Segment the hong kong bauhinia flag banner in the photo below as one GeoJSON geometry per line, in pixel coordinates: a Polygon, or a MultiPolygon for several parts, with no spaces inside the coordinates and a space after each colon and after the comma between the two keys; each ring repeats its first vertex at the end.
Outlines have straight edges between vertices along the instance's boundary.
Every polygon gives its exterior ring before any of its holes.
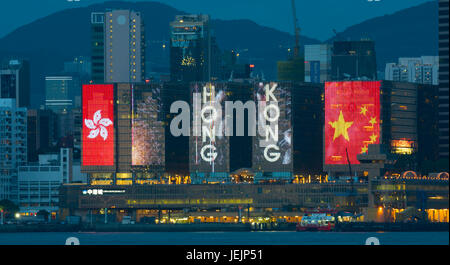
{"type": "Polygon", "coordinates": [[[82,115],[83,113],[82,130],[82,162],[83,166],[110,166],[114,165],[114,94],[114,88],[112,84],[106,85],[83,85],[82,94],[83,98],[82,115]]]}
{"type": "Polygon", "coordinates": [[[347,164],[347,160],[346,151],[348,151],[348,156],[351,164],[358,164],[357,155],[368,151],[368,144],[379,144],[380,140],[380,93],[381,81],[345,81],[343,82],[327,82],[325,85],[325,134],[324,138],[325,144],[325,164],[347,164]]]}

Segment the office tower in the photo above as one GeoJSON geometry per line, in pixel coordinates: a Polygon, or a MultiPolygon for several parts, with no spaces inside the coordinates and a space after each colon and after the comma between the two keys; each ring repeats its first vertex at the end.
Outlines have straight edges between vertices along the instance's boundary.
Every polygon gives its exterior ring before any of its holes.
{"type": "Polygon", "coordinates": [[[423,174],[431,173],[426,171],[425,165],[430,162],[436,162],[439,158],[439,114],[438,110],[439,104],[439,99],[437,96],[439,93],[439,85],[429,85],[417,84],[417,121],[418,143],[419,143],[418,150],[417,160],[423,174]]]}
{"type": "Polygon", "coordinates": [[[323,93],[324,91],[323,84],[313,84],[306,82],[296,82],[292,84],[292,95],[293,129],[293,170],[295,175],[322,174],[323,158],[322,142],[323,140],[323,93]]]}
{"type": "Polygon", "coordinates": [[[78,76],[73,75],[54,75],[50,76],[45,76],[45,84],[46,94],[45,105],[46,109],[50,109],[57,114],[65,114],[71,111],[74,106],[75,102],[75,97],[80,96],[81,92],[81,83],[78,76]]]}
{"type": "Polygon", "coordinates": [[[92,79],[94,83],[141,82],[145,80],[145,38],[143,20],[140,13],[129,10],[114,10],[103,13],[91,13],[92,53],[92,79]]]}
{"type": "Polygon", "coordinates": [[[22,107],[17,107],[16,99],[0,99],[0,180],[0,199],[8,199],[14,202],[17,202],[17,167],[27,162],[27,109],[22,107]]]}
{"type": "Polygon", "coordinates": [[[0,67],[0,98],[12,98],[16,99],[17,107],[28,107],[30,100],[29,96],[30,90],[30,69],[29,62],[25,60],[12,59],[4,62],[0,67]]]}
{"type": "Polygon", "coordinates": [[[333,43],[332,68],[331,78],[335,81],[346,80],[377,80],[377,70],[375,49],[375,45],[374,41],[366,40],[361,40],[359,41],[336,41],[333,43]]]}
{"type": "Polygon", "coordinates": [[[399,58],[398,63],[390,63],[386,64],[385,71],[385,80],[395,81],[400,82],[407,82],[423,84],[438,85],[438,74],[439,62],[438,64],[439,56],[422,56],[417,58],[399,58]]]}
{"type": "Polygon", "coordinates": [[[170,110],[172,104],[178,100],[186,102],[190,102],[191,95],[190,94],[189,83],[179,82],[165,82],[161,89],[162,110],[161,117],[163,118],[165,131],[165,159],[166,171],[171,175],[177,174],[187,176],[189,175],[189,136],[181,136],[175,137],[170,130],[170,125],[172,121],[177,115],[177,113],[171,113],[170,110]]]}
{"type": "Polygon", "coordinates": [[[323,83],[327,81],[331,80],[331,66],[332,48],[332,44],[318,44],[314,45],[305,45],[305,82],[318,83],[323,83]]]}
{"type": "Polygon", "coordinates": [[[57,129],[57,115],[53,111],[49,110],[41,110],[31,109],[27,111],[27,132],[28,136],[27,140],[27,144],[28,162],[36,162],[38,159],[38,154],[47,152],[56,144],[57,136],[56,127],[57,129]]]}
{"type": "Polygon", "coordinates": [[[449,0],[440,0],[439,3],[439,111],[440,119],[439,117],[440,137],[440,157],[448,159],[449,153],[449,0]]]}
{"type": "Polygon", "coordinates": [[[218,79],[219,77],[220,59],[219,61],[220,54],[214,37],[211,30],[210,19],[208,15],[178,15],[173,22],[170,23],[171,30],[170,49],[170,67],[171,81],[206,81],[218,79]]]}
{"type": "Polygon", "coordinates": [[[92,70],[91,76],[93,83],[104,83],[105,73],[104,74],[105,68],[105,53],[104,49],[105,45],[103,44],[105,43],[104,36],[105,38],[104,17],[105,19],[104,13],[92,13],[91,16],[91,60],[92,66],[91,70],[92,70]]]}

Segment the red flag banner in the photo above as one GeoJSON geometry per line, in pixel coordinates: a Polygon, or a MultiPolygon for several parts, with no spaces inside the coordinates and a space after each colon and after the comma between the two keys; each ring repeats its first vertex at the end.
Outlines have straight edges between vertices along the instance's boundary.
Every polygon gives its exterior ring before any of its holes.
{"type": "Polygon", "coordinates": [[[366,153],[368,149],[368,144],[379,144],[380,140],[380,93],[381,81],[344,81],[342,82],[326,82],[325,88],[325,164],[347,164],[346,148],[348,152],[349,158],[351,164],[359,164],[357,158],[357,154],[366,153]]]}
{"type": "Polygon", "coordinates": [[[83,115],[82,128],[82,162],[83,166],[110,166],[114,165],[114,106],[113,102],[114,98],[112,83],[107,85],[83,85],[83,105],[82,109],[83,115]]]}

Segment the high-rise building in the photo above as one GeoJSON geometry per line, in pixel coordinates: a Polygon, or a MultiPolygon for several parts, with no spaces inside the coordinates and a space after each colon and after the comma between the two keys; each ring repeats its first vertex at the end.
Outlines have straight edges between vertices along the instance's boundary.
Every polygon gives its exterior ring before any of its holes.
{"type": "Polygon", "coordinates": [[[104,83],[105,77],[105,49],[104,51],[105,43],[105,30],[104,25],[105,21],[105,17],[104,13],[95,12],[91,14],[91,68],[91,78],[94,83],[104,83]]]}
{"type": "Polygon", "coordinates": [[[95,83],[134,82],[142,82],[145,78],[145,38],[143,20],[139,12],[128,10],[114,10],[103,13],[91,13],[92,37],[92,79],[95,83]]]}
{"type": "Polygon", "coordinates": [[[332,48],[332,44],[317,44],[313,45],[305,45],[305,82],[318,83],[323,83],[327,81],[331,80],[331,66],[332,48]]]}
{"type": "Polygon", "coordinates": [[[361,40],[359,41],[335,41],[333,44],[333,48],[331,74],[331,79],[335,81],[350,80],[377,80],[377,69],[375,49],[375,45],[374,41],[368,40],[361,40]]]}
{"type": "Polygon", "coordinates": [[[14,202],[17,202],[17,167],[27,162],[27,108],[17,107],[15,99],[0,99],[0,199],[8,199],[14,202]]]}
{"type": "Polygon", "coordinates": [[[57,116],[53,111],[49,110],[41,110],[31,109],[27,111],[27,133],[28,135],[27,142],[28,162],[36,162],[38,159],[38,154],[47,152],[56,144],[57,136],[57,116]]]}
{"type": "Polygon", "coordinates": [[[439,64],[439,116],[440,138],[439,136],[440,156],[443,158],[449,158],[449,0],[439,0],[439,64]]]}
{"type": "Polygon", "coordinates": [[[422,56],[417,58],[399,58],[398,63],[390,63],[386,64],[385,73],[385,80],[395,81],[400,82],[407,82],[423,84],[429,84],[438,85],[438,71],[439,65],[438,60],[438,56],[422,56]]]}
{"type": "Polygon", "coordinates": [[[17,107],[28,107],[30,99],[29,97],[30,89],[30,71],[29,62],[25,60],[12,59],[4,62],[0,67],[0,98],[11,98],[16,99],[17,107]]]}
{"type": "Polygon", "coordinates": [[[323,157],[323,149],[321,148],[323,139],[323,121],[324,117],[323,112],[323,97],[324,89],[322,84],[313,84],[306,82],[296,82],[292,84],[292,89],[293,141],[293,171],[295,175],[310,175],[322,173],[323,157]]]}
{"type": "Polygon", "coordinates": [[[178,15],[173,22],[170,23],[171,30],[170,49],[170,67],[171,81],[206,81],[218,79],[220,75],[219,71],[220,67],[220,54],[214,37],[211,28],[209,15],[178,15]]]}
{"type": "Polygon", "coordinates": [[[189,136],[181,136],[175,137],[170,131],[170,127],[171,121],[178,115],[170,111],[172,103],[179,101],[190,102],[190,94],[189,83],[179,82],[166,82],[161,89],[161,94],[162,108],[161,117],[164,122],[165,132],[165,157],[166,171],[172,175],[178,174],[186,176],[189,175],[189,136]]]}
{"type": "Polygon", "coordinates": [[[81,92],[81,83],[79,78],[75,75],[54,75],[50,76],[45,76],[45,84],[46,94],[45,105],[46,109],[50,109],[57,114],[65,114],[69,112],[73,108],[75,104],[75,100],[76,96],[80,96],[81,92]]]}

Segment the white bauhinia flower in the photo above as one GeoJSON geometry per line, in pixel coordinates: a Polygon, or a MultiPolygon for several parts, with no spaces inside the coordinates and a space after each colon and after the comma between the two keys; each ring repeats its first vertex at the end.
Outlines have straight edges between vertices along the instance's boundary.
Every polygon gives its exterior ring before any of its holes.
{"type": "Polygon", "coordinates": [[[94,113],[93,120],[87,119],[84,120],[85,126],[91,130],[88,136],[87,137],[92,139],[96,138],[99,134],[105,140],[106,140],[108,136],[108,132],[106,128],[107,127],[113,124],[111,120],[107,118],[102,118],[101,114],[101,110],[98,110],[94,113]]]}

